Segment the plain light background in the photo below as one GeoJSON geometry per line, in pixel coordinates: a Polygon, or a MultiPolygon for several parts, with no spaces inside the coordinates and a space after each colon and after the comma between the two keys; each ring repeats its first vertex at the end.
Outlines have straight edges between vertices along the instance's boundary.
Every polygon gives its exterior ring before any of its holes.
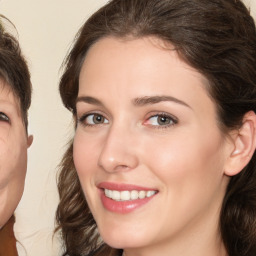
{"type": "MultiPolygon", "coordinates": [[[[29,127],[30,133],[34,135],[34,141],[29,151],[28,169],[24,194],[16,212],[15,234],[19,241],[18,248],[20,256],[55,256],[60,255],[60,243],[57,238],[53,238],[54,218],[56,207],[58,203],[58,197],[56,185],[56,178],[57,166],[65,149],[66,144],[72,136],[73,130],[71,115],[62,105],[58,92],[58,83],[61,73],[60,67],[77,31],[86,19],[108,0],[0,0],[0,13],[9,18],[15,25],[19,35],[19,39],[23,52],[27,59],[31,71],[33,87],[33,95],[32,104],[29,115],[30,123],[29,127]]],[[[256,17],[256,0],[245,0],[246,4],[251,6],[252,13],[256,17]]]]}

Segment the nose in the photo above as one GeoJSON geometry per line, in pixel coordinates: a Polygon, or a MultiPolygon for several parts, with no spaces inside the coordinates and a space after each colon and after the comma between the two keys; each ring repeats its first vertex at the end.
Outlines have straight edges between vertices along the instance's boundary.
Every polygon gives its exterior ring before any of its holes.
{"type": "Polygon", "coordinates": [[[139,162],[136,153],[136,138],[132,134],[132,132],[125,128],[117,125],[111,127],[108,133],[105,138],[101,153],[97,164],[107,172],[111,173],[123,171],[128,171],[136,168],[139,162]]]}

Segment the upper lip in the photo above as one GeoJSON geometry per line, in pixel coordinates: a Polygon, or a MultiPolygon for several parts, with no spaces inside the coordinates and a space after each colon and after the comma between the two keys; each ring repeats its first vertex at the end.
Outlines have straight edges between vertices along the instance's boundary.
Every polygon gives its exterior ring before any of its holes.
{"type": "Polygon", "coordinates": [[[107,182],[101,182],[96,186],[101,189],[106,189],[120,191],[130,191],[135,190],[142,191],[140,190],[147,191],[157,191],[157,189],[153,188],[146,187],[137,185],[121,183],[107,182]]]}

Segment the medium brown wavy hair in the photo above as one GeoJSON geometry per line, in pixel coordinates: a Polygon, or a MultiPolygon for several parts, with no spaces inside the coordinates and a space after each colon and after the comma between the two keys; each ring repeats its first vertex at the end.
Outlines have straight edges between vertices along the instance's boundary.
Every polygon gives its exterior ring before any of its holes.
{"type": "Polygon", "coordinates": [[[32,87],[31,85],[30,74],[26,60],[22,53],[19,43],[17,38],[13,35],[6,29],[7,25],[12,27],[16,30],[15,26],[13,24],[9,19],[4,16],[0,14],[0,77],[1,81],[5,82],[7,86],[9,86],[11,90],[14,94],[18,100],[20,105],[20,109],[24,123],[24,124],[27,129],[28,121],[28,110],[30,106],[31,102],[32,87]]]}
{"type": "MultiPolygon", "coordinates": [[[[64,106],[76,117],[76,108],[75,104],[78,93],[79,83],[79,74],[87,52],[94,43],[103,38],[110,36],[120,38],[138,38],[153,36],[161,39],[174,45],[180,57],[187,63],[203,74],[208,80],[210,84],[208,91],[216,104],[221,130],[225,132],[240,127],[244,116],[249,111],[256,111],[256,31],[254,21],[245,5],[239,0],[112,0],[91,16],[82,27],[78,33],[73,46],[64,63],[64,72],[61,78],[59,87],[60,93],[64,106]]],[[[112,249],[101,240],[95,221],[86,202],[73,162],[73,146],[71,141],[61,163],[58,184],[60,199],[56,215],[57,227],[61,232],[64,243],[65,251],[63,255],[75,256],[86,255],[118,255],[122,251],[112,249]]],[[[241,173],[231,178],[227,188],[221,211],[219,227],[223,241],[229,256],[256,256],[256,155],[254,151],[252,159],[241,173]]]]}

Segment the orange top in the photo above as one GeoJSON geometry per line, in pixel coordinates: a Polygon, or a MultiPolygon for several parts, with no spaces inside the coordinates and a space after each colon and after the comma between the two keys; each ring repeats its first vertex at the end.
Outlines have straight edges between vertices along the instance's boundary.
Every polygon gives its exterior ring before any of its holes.
{"type": "Polygon", "coordinates": [[[14,216],[12,216],[2,229],[0,231],[0,256],[18,256],[18,254],[16,246],[16,240],[13,229],[14,224],[15,220],[14,216]]]}

